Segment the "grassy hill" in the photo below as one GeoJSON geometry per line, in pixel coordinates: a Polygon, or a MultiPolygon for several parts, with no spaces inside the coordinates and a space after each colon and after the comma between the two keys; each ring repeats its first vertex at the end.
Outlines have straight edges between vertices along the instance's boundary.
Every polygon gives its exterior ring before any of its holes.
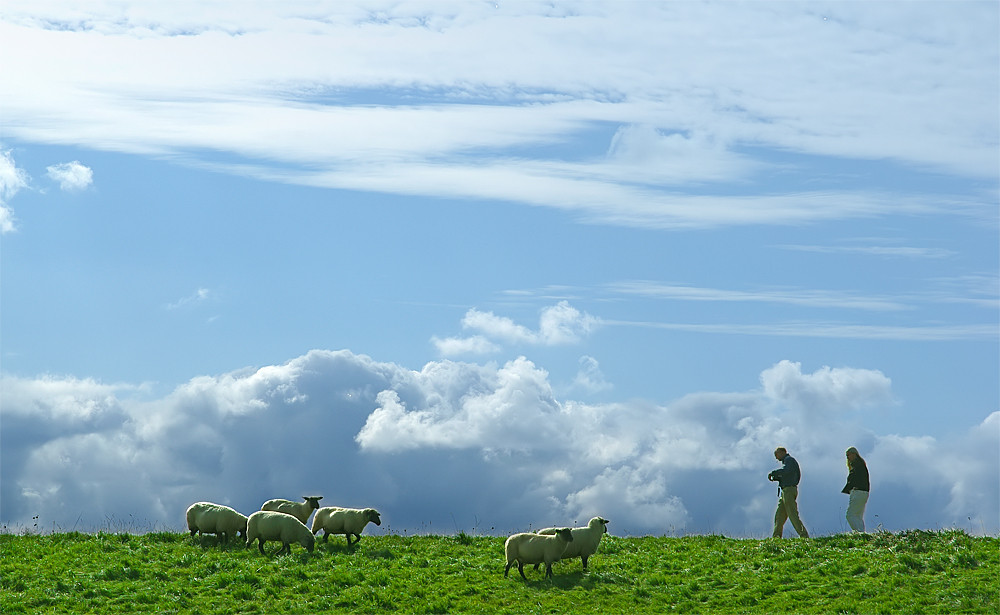
{"type": "MultiPolygon", "coordinates": [[[[733,539],[720,536],[605,538],[585,574],[578,560],[556,564],[554,580],[526,567],[527,583],[514,570],[504,579],[503,537],[365,535],[360,544],[348,549],[341,536],[309,554],[294,544],[291,556],[264,556],[239,544],[219,548],[213,538],[163,532],[140,535],[114,533],[0,534],[0,609],[4,613],[69,612],[104,613],[297,613],[301,612],[498,613],[663,613],[671,611],[709,613],[1000,613],[1000,539],[951,530],[833,536],[813,539],[733,539]]],[[[269,554],[280,545],[268,543],[269,554]]]]}

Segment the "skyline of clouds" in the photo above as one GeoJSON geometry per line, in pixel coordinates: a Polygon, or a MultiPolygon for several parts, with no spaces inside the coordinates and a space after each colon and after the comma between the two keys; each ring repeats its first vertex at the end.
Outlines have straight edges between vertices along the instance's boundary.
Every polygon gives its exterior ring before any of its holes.
{"type": "Polygon", "coordinates": [[[996,508],[1000,411],[945,437],[870,432],[863,427],[863,414],[893,402],[890,379],[876,370],[822,367],[807,373],[800,364],[785,359],[761,371],[758,388],[746,391],[693,392],[661,404],[635,400],[591,403],[556,397],[545,371],[523,357],[499,365],[431,361],[418,371],[345,351],[314,351],[284,363],[195,378],[161,397],[149,397],[138,386],[102,384],[91,379],[3,377],[4,416],[2,520],[11,528],[28,527],[36,514],[42,528],[87,529],[126,516],[155,527],[179,528],[186,505],[200,499],[219,501],[249,513],[267,498],[323,493],[331,505],[377,506],[394,531],[470,529],[498,533],[532,524],[567,523],[599,514],[615,520],[615,534],[677,534],[715,532],[741,536],[768,535],[774,486],[766,481],[774,446],[786,445],[804,467],[801,504],[806,524],[815,536],[844,531],[843,450],[855,444],[867,459],[872,472],[873,492],[868,514],[870,525],[890,529],[955,526],[980,534],[1000,529],[996,508]]]}

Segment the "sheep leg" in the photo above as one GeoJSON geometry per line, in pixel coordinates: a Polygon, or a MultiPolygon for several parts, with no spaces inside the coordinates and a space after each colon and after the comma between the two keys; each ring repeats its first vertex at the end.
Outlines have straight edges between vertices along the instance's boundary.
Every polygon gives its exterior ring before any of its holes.
{"type": "Polygon", "coordinates": [[[587,555],[583,555],[581,556],[582,562],[582,567],[585,571],[587,568],[588,557],[587,555]]]}
{"type": "Polygon", "coordinates": [[[266,542],[262,539],[261,538],[258,542],[258,546],[259,550],[262,555],[266,555],[266,554],[264,550],[264,542],[266,542]]]}
{"type": "Polygon", "coordinates": [[[553,575],[552,570],[552,564],[553,563],[550,562],[546,563],[546,571],[545,578],[552,578],[553,575]]]}
{"type": "Polygon", "coordinates": [[[508,561],[504,569],[504,577],[507,578],[508,576],[509,570],[513,564],[515,562],[511,561],[508,561]]]}
{"type": "Polygon", "coordinates": [[[525,575],[523,571],[524,567],[524,565],[519,559],[518,562],[518,568],[520,575],[526,581],[527,581],[527,577],[525,575]]]}

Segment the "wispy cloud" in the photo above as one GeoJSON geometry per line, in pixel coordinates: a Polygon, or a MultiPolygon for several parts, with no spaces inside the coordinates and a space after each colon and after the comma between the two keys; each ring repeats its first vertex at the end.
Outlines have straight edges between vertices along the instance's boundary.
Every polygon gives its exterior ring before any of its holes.
{"type": "Polygon", "coordinates": [[[579,358],[579,370],[571,386],[571,390],[589,394],[609,391],[614,388],[612,384],[607,381],[597,359],[591,356],[586,355],[579,358]]]}
{"type": "Polygon", "coordinates": [[[776,246],[782,249],[795,251],[832,254],[853,254],[907,258],[915,258],[938,259],[948,258],[956,255],[955,251],[938,248],[915,247],[899,246],[833,246],[811,245],[789,245],[776,246]]]}
{"type": "Polygon", "coordinates": [[[997,77],[991,44],[996,35],[996,8],[969,2],[947,12],[921,3],[905,11],[942,29],[917,36],[908,20],[850,3],[827,8],[837,17],[828,21],[798,4],[774,4],[764,11],[744,6],[640,3],[575,5],[571,15],[537,3],[413,3],[393,7],[324,5],[323,15],[265,5],[236,13],[215,9],[200,19],[170,8],[108,4],[75,10],[73,19],[33,2],[7,7],[0,35],[23,52],[23,61],[6,68],[0,92],[5,102],[5,130],[17,139],[131,152],[181,155],[206,165],[276,181],[368,191],[510,201],[561,209],[591,223],[663,228],[790,224],[924,212],[952,215],[956,201],[978,211],[992,207],[991,200],[960,194],[943,199],[865,188],[770,193],[754,176],[772,164],[762,152],[799,152],[819,157],[897,161],[902,167],[991,180],[997,178],[997,77]],[[671,71],[646,71],[650,56],[669,62],[671,71]],[[228,153],[228,162],[199,157],[199,151],[228,153]],[[118,57],[113,72],[97,59],[118,57]]]}
{"type": "Polygon", "coordinates": [[[212,296],[212,292],[207,288],[199,288],[192,294],[182,298],[174,302],[166,304],[165,307],[168,310],[175,310],[193,306],[205,302],[212,296]]]}
{"type": "Polygon", "coordinates": [[[903,326],[839,323],[805,322],[749,324],[725,323],[684,323],[614,320],[604,319],[601,323],[607,326],[618,326],[639,327],[710,334],[792,337],[840,338],[845,339],[939,342],[969,340],[978,341],[995,341],[1000,339],[1000,329],[994,324],[903,326]]]}
{"type": "Polygon", "coordinates": [[[894,299],[884,297],[859,295],[843,291],[838,291],[803,289],[763,289],[748,291],[718,289],[681,285],[666,284],[658,282],[637,280],[614,283],[608,286],[610,292],[668,300],[714,302],[769,303],[825,308],[841,308],[874,311],[895,311],[911,309],[911,307],[894,299]]]}

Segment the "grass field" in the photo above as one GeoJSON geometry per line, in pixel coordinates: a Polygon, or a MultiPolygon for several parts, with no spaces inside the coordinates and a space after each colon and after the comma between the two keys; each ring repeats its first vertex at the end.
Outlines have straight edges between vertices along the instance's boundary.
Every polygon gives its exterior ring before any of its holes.
{"type": "MultiPolygon", "coordinates": [[[[579,560],[557,563],[553,580],[544,580],[542,571],[526,568],[527,583],[514,570],[504,579],[503,537],[473,536],[367,536],[350,549],[340,536],[308,553],[295,544],[290,556],[263,555],[240,544],[218,547],[214,538],[164,532],[142,534],[112,533],[0,534],[0,610],[4,613],[70,612],[93,613],[314,613],[318,612],[479,613],[988,613],[1000,613],[1000,538],[971,536],[959,530],[835,535],[813,539],[735,539],[717,536],[621,538],[607,535],[584,573],[579,560]]],[[[269,554],[280,545],[268,543],[269,554]]]]}

